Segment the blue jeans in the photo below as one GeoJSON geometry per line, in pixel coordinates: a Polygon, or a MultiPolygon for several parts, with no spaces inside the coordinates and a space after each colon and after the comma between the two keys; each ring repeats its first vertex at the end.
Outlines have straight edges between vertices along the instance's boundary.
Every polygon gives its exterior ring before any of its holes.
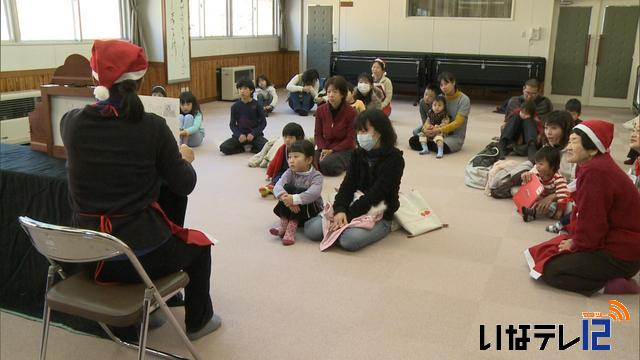
{"type": "Polygon", "coordinates": [[[274,105],[276,104],[272,104],[273,98],[274,97],[270,94],[258,94],[257,97],[257,101],[259,106],[264,107],[270,105],[274,105]]]}
{"type": "MultiPolygon", "coordinates": [[[[374,243],[384,238],[391,230],[391,221],[382,219],[383,220],[378,221],[371,230],[360,228],[348,228],[341,234],[337,241],[340,246],[346,250],[351,251],[355,251],[374,243]]],[[[321,241],[324,237],[322,229],[322,216],[317,216],[310,219],[304,224],[304,233],[306,237],[313,241],[321,241]]]]}
{"type": "Polygon", "coordinates": [[[310,93],[304,92],[290,92],[288,99],[288,103],[291,109],[292,109],[296,112],[303,111],[308,113],[312,109],[314,105],[313,97],[310,93]]]}
{"type": "MultiPolygon", "coordinates": [[[[196,133],[189,135],[186,144],[190,147],[195,147],[199,146],[202,142],[204,137],[204,132],[200,128],[196,133]]],[[[180,125],[180,129],[185,129],[189,128],[193,126],[194,119],[193,115],[189,114],[184,115],[180,113],[179,117],[180,125]]]]}

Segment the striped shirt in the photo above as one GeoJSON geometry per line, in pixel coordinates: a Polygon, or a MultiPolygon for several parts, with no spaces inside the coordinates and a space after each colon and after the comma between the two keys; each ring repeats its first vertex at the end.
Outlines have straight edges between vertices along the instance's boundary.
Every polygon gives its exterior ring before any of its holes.
{"type": "Polygon", "coordinates": [[[545,180],[537,170],[535,166],[530,172],[536,175],[545,189],[541,192],[540,199],[552,194],[555,194],[555,200],[558,204],[558,208],[565,208],[569,199],[570,191],[568,190],[566,178],[557,171],[551,178],[545,180]]]}

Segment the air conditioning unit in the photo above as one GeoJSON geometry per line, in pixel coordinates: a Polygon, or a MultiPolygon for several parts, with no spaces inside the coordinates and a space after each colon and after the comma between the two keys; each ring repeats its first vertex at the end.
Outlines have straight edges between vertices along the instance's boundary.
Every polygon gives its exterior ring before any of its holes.
{"type": "Polygon", "coordinates": [[[217,68],[218,98],[221,100],[233,101],[239,98],[239,93],[236,88],[236,84],[239,80],[244,78],[252,80],[255,85],[255,66],[251,65],[245,66],[227,67],[217,68]]]}
{"type": "Polygon", "coordinates": [[[12,144],[25,144],[30,142],[30,128],[29,124],[28,113],[34,110],[36,103],[40,101],[41,94],[39,90],[30,90],[28,91],[7,92],[0,94],[0,134],[1,138],[0,142],[12,144]]]}

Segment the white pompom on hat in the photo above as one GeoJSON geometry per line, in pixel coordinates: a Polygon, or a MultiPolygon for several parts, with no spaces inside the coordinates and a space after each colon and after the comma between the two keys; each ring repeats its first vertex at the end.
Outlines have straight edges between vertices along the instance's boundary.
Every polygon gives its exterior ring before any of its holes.
{"type": "Polygon", "coordinates": [[[112,85],[127,80],[138,80],[144,76],[148,67],[148,62],[143,49],[138,46],[122,40],[95,40],[91,52],[91,57],[90,61],[93,77],[97,80],[99,85],[95,88],[94,93],[96,99],[103,101],[109,99],[109,89],[112,85]]]}
{"type": "Polygon", "coordinates": [[[614,132],[614,125],[609,122],[601,120],[586,120],[575,126],[574,129],[579,129],[587,135],[596,146],[598,150],[602,153],[608,152],[613,140],[614,132]]]}

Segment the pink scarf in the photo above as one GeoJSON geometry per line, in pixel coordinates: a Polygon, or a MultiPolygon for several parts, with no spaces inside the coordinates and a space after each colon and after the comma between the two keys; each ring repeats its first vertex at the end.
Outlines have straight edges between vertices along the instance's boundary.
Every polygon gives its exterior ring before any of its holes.
{"type": "Polygon", "coordinates": [[[330,231],[329,228],[334,217],[334,211],[332,205],[326,202],[324,207],[323,230],[324,237],[320,244],[320,250],[323,251],[332,246],[345,230],[349,228],[362,228],[370,230],[374,227],[376,223],[382,219],[383,212],[377,212],[374,214],[365,214],[353,219],[346,225],[334,231],[330,231]]]}

